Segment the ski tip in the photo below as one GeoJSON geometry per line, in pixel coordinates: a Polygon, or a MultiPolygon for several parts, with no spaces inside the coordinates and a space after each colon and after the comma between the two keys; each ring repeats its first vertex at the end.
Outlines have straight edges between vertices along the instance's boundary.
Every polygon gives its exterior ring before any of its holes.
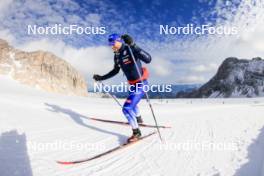
{"type": "Polygon", "coordinates": [[[59,164],[65,165],[69,165],[74,164],[74,162],[60,161],[55,161],[59,164]]]}

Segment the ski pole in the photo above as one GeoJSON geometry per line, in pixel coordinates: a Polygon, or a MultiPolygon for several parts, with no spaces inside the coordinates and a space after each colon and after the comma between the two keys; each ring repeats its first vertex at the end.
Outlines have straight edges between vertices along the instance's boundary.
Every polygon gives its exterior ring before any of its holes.
{"type": "MultiPolygon", "coordinates": [[[[108,92],[105,92],[112,97],[117,103],[122,109],[123,107],[116,97],[117,96],[115,96],[108,92]]],[[[104,121],[111,122],[115,123],[115,121],[105,120],[93,118],[91,118],[91,119],[99,121],[104,121]]],[[[166,126],[158,126],[160,128],[170,128],[172,127],[166,126]]],[[[97,81],[100,83],[104,86],[106,85],[101,81],[97,81]]],[[[141,126],[146,126],[142,124],[141,124],[141,126]]],[[[157,126],[156,124],[155,127],[157,127],[157,126]]]]}
{"type": "MultiPolygon", "coordinates": [[[[107,94],[111,96],[117,103],[121,108],[122,110],[123,108],[123,106],[122,105],[115,96],[108,92],[104,92],[107,94]]],[[[105,84],[101,81],[97,81],[100,83],[105,87],[105,84]]],[[[124,110],[128,113],[129,113],[125,108],[124,110]]]]}
{"type": "MultiPolygon", "coordinates": [[[[105,92],[112,97],[117,103],[121,108],[123,108],[121,104],[117,99],[115,96],[108,92],[105,92]]],[[[104,88],[105,86],[105,84],[101,81],[97,81],[103,85],[104,88]]]]}
{"type": "MultiPolygon", "coordinates": [[[[148,93],[144,91],[144,92],[146,96],[147,102],[151,110],[152,115],[155,122],[156,127],[159,135],[160,140],[162,141],[161,133],[160,132],[156,118],[152,105],[150,101],[150,99],[148,93]]],[[[136,65],[136,61],[133,53],[130,46],[128,45],[127,44],[130,53],[132,57],[134,63],[136,67],[137,72],[140,77],[141,82],[143,82],[141,72],[140,73],[137,63],[136,65]]]]}

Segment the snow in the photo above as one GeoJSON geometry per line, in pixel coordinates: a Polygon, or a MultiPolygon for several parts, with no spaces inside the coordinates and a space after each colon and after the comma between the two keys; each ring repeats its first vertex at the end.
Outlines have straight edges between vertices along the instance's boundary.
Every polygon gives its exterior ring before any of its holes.
{"type": "Polygon", "coordinates": [[[255,72],[258,73],[263,74],[264,62],[257,61],[253,61],[251,62],[250,62],[248,66],[247,71],[255,72]]]}
{"type": "MultiPolygon", "coordinates": [[[[246,176],[250,175],[259,176],[264,175],[263,158],[264,160],[264,98],[214,99],[188,99],[162,100],[152,100],[159,124],[172,126],[172,129],[161,129],[164,142],[160,142],[157,135],[140,142],[125,149],[93,161],[72,166],[57,165],[56,160],[64,160],[68,161],[90,157],[116,146],[125,141],[131,133],[130,127],[93,121],[85,117],[96,117],[113,120],[125,120],[119,108],[112,99],[105,99],[94,97],[79,97],[48,93],[22,85],[6,77],[0,76],[0,98],[0,174],[7,176],[20,175],[53,176],[61,175],[65,176],[112,175],[161,175],[200,176],[231,175],[246,176]]],[[[145,101],[140,104],[142,115],[146,123],[153,124],[151,114],[145,101]]],[[[143,134],[147,134],[154,129],[142,128],[143,134]]]]}

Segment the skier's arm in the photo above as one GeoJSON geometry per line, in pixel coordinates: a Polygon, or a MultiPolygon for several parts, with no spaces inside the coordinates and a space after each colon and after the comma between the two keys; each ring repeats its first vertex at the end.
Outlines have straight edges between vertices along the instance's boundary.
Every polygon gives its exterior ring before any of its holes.
{"type": "Polygon", "coordinates": [[[114,76],[118,73],[119,73],[120,69],[120,68],[116,63],[114,67],[109,73],[108,73],[102,76],[101,79],[101,80],[105,80],[110,78],[114,76]]]}
{"type": "Polygon", "coordinates": [[[116,56],[115,54],[114,61],[114,67],[111,71],[106,74],[102,76],[101,75],[101,80],[105,80],[110,78],[114,76],[118,73],[119,73],[120,69],[120,66],[118,65],[116,56]]]}
{"type": "Polygon", "coordinates": [[[150,54],[145,51],[136,45],[135,44],[131,47],[133,48],[133,53],[138,56],[136,57],[138,58],[144,62],[146,63],[150,63],[152,59],[150,54]]]}
{"type": "Polygon", "coordinates": [[[135,44],[133,39],[130,35],[126,34],[122,35],[122,38],[127,45],[131,47],[133,54],[137,56],[136,59],[138,58],[139,59],[146,63],[150,63],[152,58],[151,59],[151,55],[139,47],[135,44]]]}

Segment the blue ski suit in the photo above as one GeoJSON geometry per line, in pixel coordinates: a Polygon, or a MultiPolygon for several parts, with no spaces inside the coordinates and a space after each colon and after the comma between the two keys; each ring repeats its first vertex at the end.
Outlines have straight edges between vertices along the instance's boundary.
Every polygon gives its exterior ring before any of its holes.
{"type": "Polygon", "coordinates": [[[140,101],[143,96],[144,96],[145,92],[144,86],[148,85],[147,77],[148,79],[148,72],[146,68],[142,67],[141,61],[145,62],[146,63],[150,63],[152,58],[151,58],[150,54],[140,48],[136,45],[131,46],[131,49],[135,58],[136,63],[135,63],[134,63],[130,52],[128,46],[123,44],[118,52],[115,52],[114,59],[114,68],[108,73],[103,76],[102,75],[102,80],[104,80],[112,77],[119,73],[120,69],[123,71],[130,85],[132,85],[127,98],[123,106],[123,112],[132,128],[134,129],[138,128],[138,124],[136,118],[136,117],[140,115],[139,110],[137,105],[140,101]],[[138,74],[135,64],[137,64],[138,67],[141,73],[142,77],[138,74]]]}

